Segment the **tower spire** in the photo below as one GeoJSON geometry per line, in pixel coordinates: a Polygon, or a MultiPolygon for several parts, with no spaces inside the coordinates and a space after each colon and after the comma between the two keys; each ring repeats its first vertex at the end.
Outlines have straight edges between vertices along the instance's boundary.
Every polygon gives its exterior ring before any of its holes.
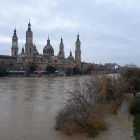
{"type": "Polygon", "coordinates": [[[70,48],[70,56],[72,56],[72,53],[70,48]]]}
{"type": "Polygon", "coordinates": [[[31,26],[30,22],[30,18],[29,20],[29,22],[28,26],[31,26]]]}
{"type": "Polygon", "coordinates": [[[30,20],[29,18],[28,28],[28,32],[31,32],[31,27],[30,20]]]}
{"type": "Polygon", "coordinates": [[[17,57],[18,55],[18,38],[16,32],[16,26],[14,29],[14,33],[12,38],[12,42],[11,53],[12,56],[17,57]]]}
{"type": "Polygon", "coordinates": [[[81,43],[79,39],[79,31],[78,33],[76,42],[75,55],[75,62],[77,67],[81,68],[81,48],[80,50],[81,43]]]}
{"type": "Polygon", "coordinates": [[[63,40],[61,35],[61,43],[59,44],[63,45],[63,40]]]}
{"type": "Polygon", "coordinates": [[[48,36],[47,45],[50,45],[49,34],[48,36]]]}
{"type": "Polygon", "coordinates": [[[79,39],[79,33],[78,31],[77,40],[77,41],[81,41],[79,39]]]}
{"type": "Polygon", "coordinates": [[[24,53],[24,44],[22,48],[22,53],[24,53]]]}
{"type": "Polygon", "coordinates": [[[15,27],[13,37],[17,38],[16,29],[16,25],[15,27]]]}

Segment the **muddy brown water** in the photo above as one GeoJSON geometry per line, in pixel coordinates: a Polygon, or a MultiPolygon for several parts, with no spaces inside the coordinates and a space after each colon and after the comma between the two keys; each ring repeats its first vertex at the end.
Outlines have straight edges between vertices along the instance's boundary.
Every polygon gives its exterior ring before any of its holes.
{"type": "MultiPolygon", "coordinates": [[[[0,81],[0,140],[80,140],[90,140],[94,138],[87,138],[85,133],[76,133],[71,136],[67,136],[61,132],[54,130],[55,119],[54,118],[58,110],[62,107],[64,102],[63,98],[67,98],[68,96],[65,89],[69,90],[73,90],[74,88],[78,88],[80,84],[84,77],[80,77],[76,76],[77,77],[62,77],[32,78],[1,78],[0,81]]],[[[130,115],[130,121],[128,121],[128,114],[125,110],[128,106],[131,100],[133,100],[133,95],[129,94],[125,96],[123,105],[121,110],[115,115],[108,115],[105,117],[106,121],[110,124],[108,131],[102,132],[97,136],[94,140],[129,140],[131,135],[133,134],[133,130],[132,126],[133,116],[130,115]]]]}

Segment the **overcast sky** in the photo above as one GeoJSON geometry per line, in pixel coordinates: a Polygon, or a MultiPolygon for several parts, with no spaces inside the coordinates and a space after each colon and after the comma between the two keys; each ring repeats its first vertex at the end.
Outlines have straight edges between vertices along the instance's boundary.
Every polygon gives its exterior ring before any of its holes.
{"type": "Polygon", "coordinates": [[[116,63],[120,65],[128,64],[133,63],[140,67],[140,63],[139,59],[140,55],[140,0],[21,0],[0,0],[0,51],[0,55],[11,55],[12,38],[14,31],[15,25],[17,30],[19,53],[21,53],[21,49],[25,43],[25,37],[28,26],[29,18],[31,23],[31,28],[33,32],[33,39],[35,43],[40,54],[44,53],[43,52],[43,48],[47,43],[48,34],[49,35],[50,41],[54,49],[54,54],[57,55],[59,50],[59,46],[61,37],[62,36],[64,44],[65,57],[68,57],[71,48],[74,57],[75,55],[75,43],[77,36],[78,32],[79,32],[81,44],[81,51],[82,61],[87,62],[93,62],[98,64],[101,62],[102,64],[107,63],[116,63]]]}

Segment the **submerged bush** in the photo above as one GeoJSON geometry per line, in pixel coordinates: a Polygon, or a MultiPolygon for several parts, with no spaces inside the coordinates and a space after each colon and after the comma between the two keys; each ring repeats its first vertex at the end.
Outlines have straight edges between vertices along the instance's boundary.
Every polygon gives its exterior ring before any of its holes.
{"type": "Polygon", "coordinates": [[[74,133],[75,132],[87,132],[87,136],[92,137],[94,137],[98,135],[100,131],[104,131],[108,129],[107,128],[105,121],[103,120],[103,116],[101,112],[103,112],[101,106],[94,106],[94,108],[90,108],[86,102],[87,101],[83,101],[81,95],[79,94],[76,98],[76,102],[74,99],[73,104],[67,104],[64,108],[59,111],[57,116],[56,117],[56,123],[55,128],[56,130],[60,130],[64,132],[65,134],[70,135],[74,133]]]}
{"type": "Polygon", "coordinates": [[[135,115],[139,113],[140,113],[140,97],[138,97],[134,99],[131,103],[129,109],[131,114],[135,115]]]}
{"type": "Polygon", "coordinates": [[[125,70],[120,73],[121,77],[122,77],[126,80],[124,81],[127,82],[129,84],[128,89],[127,87],[128,92],[133,93],[136,98],[136,93],[139,92],[140,92],[140,68],[132,64],[131,65],[127,65],[125,69],[125,70]]]}
{"type": "Polygon", "coordinates": [[[123,97],[126,92],[126,89],[128,85],[127,86],[127,82],[126,84],[123,78],[122,78],[118,75],[111,76],[105,75],[95,76],[94,74],[93,78],[92,83],[93,81],[93,90],[97,90],[98,92],[97,100],[100,104],[108,106],[107,107],[107,109],[108,113],[115,114],[117,111],[121,106],[123,101],[123,97]]]}
{"type": "Polygon", "coordinates": [[[0,68],[0,77],[8,76],[8,74],[9,74],[5,68],[1,67],[0,68]]]}
{"type": "Polygon", "coordinates": [[[37,78],[41,78],[42,77],[42,73],[40,72],[39,73],[38,71],[37,78]]]}
{"type": "Polygon", "coordinates": [[[126,91],[125,92],[125,88],[127,85],[122,78],[115,76],[116,77],[112,77],[102,74],[104,75],[95,75],[88,79],[86,79],[82,86],[81,90],[76,90],[72,92],[68,91],[70,95],[70,96],[67,100],[64,107],[59,111],[56,117],[56,121],[55,128],[57,130],[63,131],[65,134],[70,135],[74,133],[75,132],[86,132],[88,137],[95,137],[101,132],[99,131],[103,131],[107,130],[107,126],[105,121],[104,120],[104,115],[107,111],[112,114],[115,114],[121,105],[123,100],[123,97],[126,91]]]}

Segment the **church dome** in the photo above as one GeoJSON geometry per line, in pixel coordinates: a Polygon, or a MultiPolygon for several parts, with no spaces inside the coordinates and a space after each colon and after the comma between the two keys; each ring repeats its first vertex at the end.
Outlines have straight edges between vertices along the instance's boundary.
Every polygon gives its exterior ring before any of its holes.
{"type": "Polygon", "coordinates": [[[47,45],[46,44],[43,50],[43,55],[46,56],[54,56],[54,50],[52,46],[50,45],[50,41],[48,36],[47,45]]]}
{"type": "Polygon", "coordinates": [[[68,58],[68,59],[73,60],[74,60],[74,56],[73,58],[72,53],[70,49],[70,54],[68,58]]]}
{"type": "Polygon", "coordinates": [[[39,55],[39,53],[37,49],[35,44],[34,43],[33,50],[35,55],[39,55]]]}
{"type": "Polygon", "coordinates": [[[45,45],[44,49],[45,51],[50,50],[54,50],[52,46],[50,45],[45,45]]]}

